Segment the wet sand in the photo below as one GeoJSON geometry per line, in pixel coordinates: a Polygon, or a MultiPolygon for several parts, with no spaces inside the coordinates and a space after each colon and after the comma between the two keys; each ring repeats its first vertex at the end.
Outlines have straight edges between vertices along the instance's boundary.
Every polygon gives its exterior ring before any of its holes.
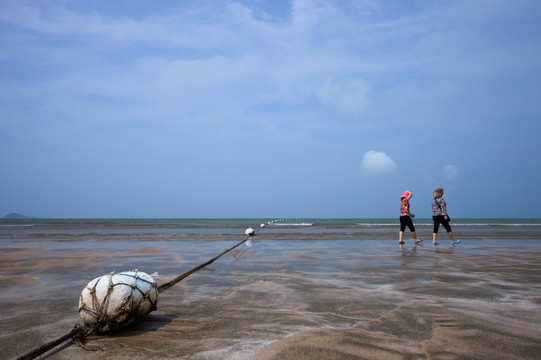
{"type": "MultiPolygon", "coordinates": [[[[68,341],[45,355],[46,359],[328,359],[541,359],[541,240],[473,240],[454,248],[445,243],[435,250],[429,243],[415,248],[409,240],[402,250],[393,240],[280,241],[255,237],[251,244],[245,244],[161,294],[157,310],[132,326],[117,332],[90,336],[85,344],[96,351],[86,351],[68,341]]],[[[209,259],[235,243],[230,241],[186,242],[157,241],[59,242],[52,241],[0,246],[0,346],[2,358],[13,359],[45,343],[69,332],[80,320],[78,313],[78,298],[84,286],[95,277],[114,271],[138,269],[151,274],[158,271],[160,284],[209,259]]]]}

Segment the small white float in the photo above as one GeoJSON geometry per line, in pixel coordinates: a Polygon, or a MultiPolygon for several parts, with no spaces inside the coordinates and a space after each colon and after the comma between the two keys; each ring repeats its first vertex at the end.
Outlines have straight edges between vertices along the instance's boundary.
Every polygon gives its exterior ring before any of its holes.
{"type": "Polygon", "coordinates": [[[93,279],[82,291],[79,302],[79,312],[84,324],[98,332],[102,332],[119,329],[157,309],[158,293],[157,285],[151,275],[136,270],[117,273],[112,273],[93,279]]]}
{"type": "Polygon", "coordinates": [[[245,234],[248,236],[254,236],[255,234],[254,228],[253,230],[250,226],[249,228],[246,229],[245,234]]]}

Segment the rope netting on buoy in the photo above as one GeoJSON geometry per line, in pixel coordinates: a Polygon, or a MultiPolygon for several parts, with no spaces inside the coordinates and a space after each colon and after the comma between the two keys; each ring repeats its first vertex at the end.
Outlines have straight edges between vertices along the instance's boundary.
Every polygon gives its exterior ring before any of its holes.
{"type": "MultiPolygon", "coordinates": [[[[79,311],[84,325],[76,324],[72,330],[54,340],[42,345],[19,357],[15,360],[25,360],[34,359],[70,339],[84,349],[89,350],[83,343],[89,335],[112,330],[117,330],[130,324],[142,317],[157,309],[158,294],[166,290],[196,272],[211,264],[227,253],[243,244],[255,234],[254,229],[248,228],[245,233],[246,238],[212,258],[165,283],[158,286],[150,275],[136,270],[118,273],[111,273],[94,279],[86,286],[81,294],[79,302],[79,311]]],[[[260,228],[265,228],[263,223],[260,228]]]]}

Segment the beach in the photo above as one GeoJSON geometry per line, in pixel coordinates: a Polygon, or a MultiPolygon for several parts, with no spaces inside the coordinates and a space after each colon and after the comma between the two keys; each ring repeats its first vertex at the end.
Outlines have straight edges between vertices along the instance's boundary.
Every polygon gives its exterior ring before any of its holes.
{"type": "Polygon", "coordinates": [[[330,221],[308,220],[275,222],[260,230],[256,226],[265,219],[225,220],[178,223],[166,221],[144,222],[41,222],[33,221],[1,223],[0,244],[0,346],[3,358],[14,359],[43,344],[67,333],[81,321],[78,312],[78,299],[84,286],[94,278],[108,273],[135,269],[157,275],[156,282],[161,284],[208,260],[244,238],[244,228],[249,225],[257,229],[256,235],[216,261],[160,294],[157,310],[134,324],[119,331],[90,336],[85,343],[92,351],[87,351],[68,341],[44,355],[45,359],[438,359],[535,359],[541,357],[541,229],[539,221],[498,223],[453,222],[455,233],[464,243],[452,247],[444,233],[439,234],[439,247],[430,245],[428,222],[417,231],[425,241],[416,247],[407,233],[403,248],[397,245],[398,220],[374,221],[352,220],[330,221]]]}

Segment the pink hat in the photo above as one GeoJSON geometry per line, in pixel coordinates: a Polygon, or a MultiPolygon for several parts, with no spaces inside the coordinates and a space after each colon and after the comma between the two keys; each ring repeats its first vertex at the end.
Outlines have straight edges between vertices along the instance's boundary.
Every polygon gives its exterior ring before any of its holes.
{"type": "Polygon", "coordinates": [[[412,194],[411,192],[406,190],[404,193],[404,194],[401,195],[400,198],[407,198],[411,196],[412,194]]]}

